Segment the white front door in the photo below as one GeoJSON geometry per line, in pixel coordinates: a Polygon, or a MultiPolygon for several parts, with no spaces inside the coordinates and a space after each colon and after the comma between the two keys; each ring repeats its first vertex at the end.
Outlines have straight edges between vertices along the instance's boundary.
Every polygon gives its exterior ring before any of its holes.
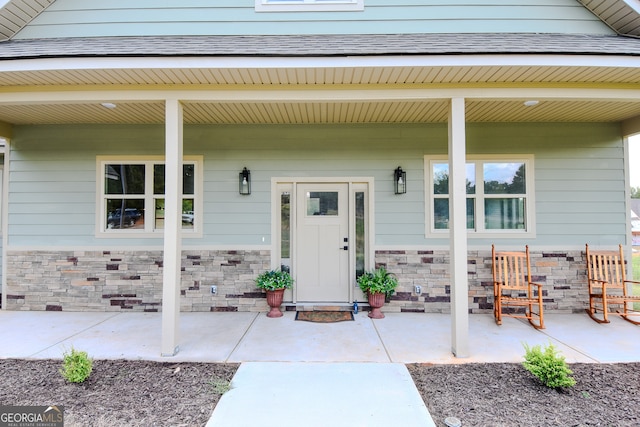
{"type": "Polygon", "coordinates": [[[297,302],[349,302],[349,210],[348,195],[349,187],[347,183],[297,183],[296,206],[296,280],[297,302]]]}

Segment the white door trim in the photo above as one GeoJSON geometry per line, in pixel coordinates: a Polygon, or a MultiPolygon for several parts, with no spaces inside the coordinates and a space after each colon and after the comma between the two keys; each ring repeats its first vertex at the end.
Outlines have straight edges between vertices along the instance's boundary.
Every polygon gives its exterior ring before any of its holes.
{"type": "MultiPolygon", "coordinates": [[[[365,270],[372,269],[375,264],[374,242],[375,234],[374,196],[375,192],[373,177],[271,177],[271,269],[279,269],[281,265],[281,247],[280,243],[281,229],[281,193],[287,191],[290,195],[290,206],[296,206],[296,186],[300,183],[348,183],[349,212],[355,212],[355,192],[364,191],[366,196],[365,264],[365,270]]],[[[349,251],[350,277],[351,284],[349,294],[350,301],[367,301],[355,284],[355,251],[349,251]]],[[[296,236],[293,234],[296,228],[295,215],[291,215],[290,221],[290,228],[292,233],[290,253],[295,254],[296,236]]],[[[349,218],[349,242],[355,242],[355,221],[349,218]]],[[[295,292],[288,290],[285,294],[285,301],[296,303],[295,292]]],[[[295,260],[292,260],[292,271],[296,268],[295,260]]]]}

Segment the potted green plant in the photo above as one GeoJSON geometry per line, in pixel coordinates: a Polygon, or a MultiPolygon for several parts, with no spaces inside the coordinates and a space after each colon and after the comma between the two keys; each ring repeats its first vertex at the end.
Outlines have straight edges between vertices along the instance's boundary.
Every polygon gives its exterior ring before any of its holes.
{"type": "Polygon", "coordinates": [[[383,267],[379,268],[370,272],[366,272],[356,280],[360,288],[367,296],[371,310],[368,315],[371,318],[378,319],[385,318],[380,309],[384,304],[387,296],[392,295],[398,284],[397,278],[383,267]]]}
{"type": "Polygon", "coordinates": [[[293,280],[291,276],[287,271],[279,270],[272,270],[261,273],[255,280],[256,286],[261,289],[265,290],[267,295],[267,302],[271,310],[267,313],[267,317],[280,317],[283,315],[279,308],[282,303],[284,291],[291,288],[293,284],[293,280]]]}

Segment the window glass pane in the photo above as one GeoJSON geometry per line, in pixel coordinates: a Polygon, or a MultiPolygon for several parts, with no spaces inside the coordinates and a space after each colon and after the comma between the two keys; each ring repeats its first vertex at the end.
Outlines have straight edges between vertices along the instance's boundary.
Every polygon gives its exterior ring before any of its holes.
{"type": "Polygon", "coordinates": [[[182,199],[182,229],[194,229],[194,199],[182,199]]]}
{"type": "Polygon", "coordinates": [[[284,271],[291,272],[291,256],[290,252],[291,248],[291,222],[290,220],[291,202],[290,192],[283,192],[281,195],[281,233],[280,242],[281,252],[280,256],[281,260],[281,270],[284,271]]]}
{"type": "Polygon", "coordinates": [[[466,204],[467,214],[467,229],[474,230],[475,228],[475,198],[467,198],[466,204]]]}
{"type": "Polygon", "coordinates": [[[448,194],[449,186],[449,165],[446,163],[438,163],[433,165],[433,190],[434,194],[448,194]]]}
{"type": "Polygon", "coordinates": [[[483,168],[484,188],[485,194],[525,194],[526,189],[525,180],[525,164],[520,162],[515,163],[484,163],[483,168]]]}
{"type": "Polygon", "coordinates": [[[434,200],[434,229],[449,229],[449,198],[438,198],[434,200]]]}
{"type": "Polygon", "coordinates": [[[195,186],[195,171],[194,173],[195,166],[192,164],[183,164],[183,195],[193,195],[195,186]]]}
{"type": "Polygon", "coordinates": [[[154,199],[155,205],[154,229],[164,229],[165,207],[165,200],[160,198],[154,199]]]}
{"type": "Polygon", "coordinates": [[[127,228],[144,229],[144,199],[107,199],[106,204],[106,229],[120,229],[127,228]]]}
{"type": "MultiPolygon", "coordinates": [[[[449,229],[449,198],[440,198],[438,199],[434,199],[434,229],[449,229]]],[[[475,198],[466,198],[466,217],[467,229],[475,229],[475,198]]]]}
{"type": "Polygon", "coordinates": [[[165,194],[165,164],[157,164],[153,166],[154,168],[154,194],[160,195],[165,194]]]}
{"type": "Polygon", "coordinates": [[[466,170],[466,194],[476,194],[476,165],[473,163],[467,163],[465,168],[466,170]]]}
{"type": "Polygon", "coordinates": [[[485,200],[485,228],[502,230],[509,229],[525,229],[525,198],[494,198],[485,200]]]}
{"type": "Polygon", "coordinates": [[[105,167],[105,194],[144,194],[145,176],[145,165],[140,165],[107,164],[105,167]]]}
{"type": "Polygon", "coordinates": [[[356,264],[355,268],[356,272],[356,277],[360,277],[364,273],[365,269],[365,196],[365,192],[355,192],[355,215],[356,213],[355,221],[356,239],[355,246],[356,264]]]}
{"type": "Polygon", "coordinates": [[[307,216],[319,215],[338,216],[338,192],[307,192],[307,216]]]}
{"type": "MultiPolygon", "coordinates": [[[[434,194],[449,194],[449,167],[448,163],[438,163],[433,165],[433,170],[434,194]]],[[[476,188],[475,164],[471,163],[467,163],[465,166],[466,180],[466,194],[475,194],[476,188]]]]}

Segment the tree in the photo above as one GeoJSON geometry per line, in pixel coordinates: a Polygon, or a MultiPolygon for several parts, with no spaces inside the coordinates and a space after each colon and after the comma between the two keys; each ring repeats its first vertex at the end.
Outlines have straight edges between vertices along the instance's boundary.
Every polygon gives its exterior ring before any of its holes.
{"type": "Polygon", "coordinates": [[[636,199],[640,199],[640,187],[631,187],[631,198],[636,199]]]}

